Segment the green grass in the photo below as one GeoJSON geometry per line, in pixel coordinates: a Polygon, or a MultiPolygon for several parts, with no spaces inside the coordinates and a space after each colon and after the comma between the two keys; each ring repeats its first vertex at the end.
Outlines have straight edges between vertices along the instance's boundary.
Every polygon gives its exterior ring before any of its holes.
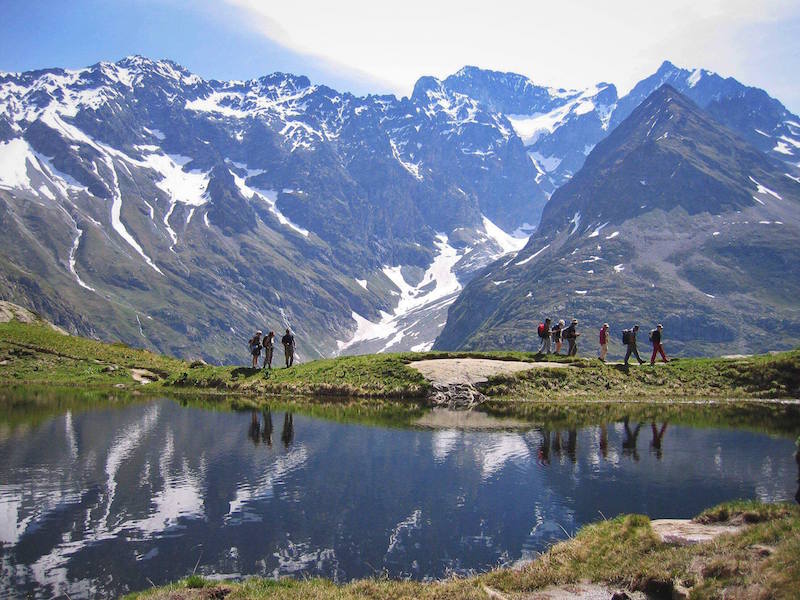
{"type": "Polygon", "coordinates": [[[606,365],[595,359],[573,359],[520,352],[452,352],[408,353],[355,356],[316,360],[291,367],[268,370],[192,363],[120,344],[110,344],[61,334],[42,324],[26,324],[13,321],[0,324],[0,385],[51,385],[183,391],[257,396],[276,395],[323,398],[343,397],[393,401],[404,400],[420,401],[427,397],[431,385],[408,363],[420,359],[475,357],[533,362],[546,359],[564,363],[568,368],[541,368],[491,379],[481,390],[496,401],[541,401],[646,399],[671,401],[681,398],[800,398],[800,350],[740,359],[677,359],[666,365],[624,368],[620,365],[606,365]],[[131,376],[131,369],[145,369],[159,377],[155,383],[140,387],[131,376]]]}
{"type": "Polygon", "coordinates": [[[736,501],[703,512],[696,520],[716,523],[749,524],[741,532],[722,536],[711,542],[690,546],[676,546],[662,543],[652,530],[649,519],[642,515],[626,515],[584,526],[575,537],[556,544],[534,561],[519,569],[502,568],[478,576],[431,582],[393,581],[382,578],[368,579],[340,585],[321,579],[300,580],[251,578],[243,582],[221,584],[193,576],[171,585],[134,594],[128,598],[177,599],[220,597],[264,600],[317,598],[336,600],[417,598],[424,599],[488,598],[488,589],[508,598],[523,598],[545,587],[587,581],[609,585],[613,588],[645,591],[659,597],[670,597],[673,589],[679,586],[688,589],[692,598],[752,598],[797,599],[800,581],[800,506],[785,504],[763,504],[751,501],[736,501]]]}
{"type": "Polygon", "coordinates": [[[597,399],[602,396],[608,398],[640,398],[673,400],[679,398],[800,398],[800,349],[773,355],[761,355],[740,359],[705,358],[675,359],[666,364],[635,366],[605,365],[596,360],[580,360],[573,363],[570,369],[536,369],[509,376],[496,377],[490,380],[484,392],[490,396],[519,399],[552,400],[563,398],[597,399]]]}

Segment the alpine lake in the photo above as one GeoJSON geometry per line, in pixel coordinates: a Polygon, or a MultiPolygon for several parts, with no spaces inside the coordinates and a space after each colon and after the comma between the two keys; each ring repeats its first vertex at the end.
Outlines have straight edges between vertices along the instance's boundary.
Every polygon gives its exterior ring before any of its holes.
{"type": "Polygon", "coordinates": [[[229,403],[209,399],[148,397],[110,393],[0,388],[0,598],[58,597],[81,598],[109,597],[164,584],[194,574],[217,578],[322,576],[340,582],[376,575],[424,580],[485,571],[530,560],[553,543],[575,533],[582,525],[623,513],[641,513],[653,518],[688,518],[720,502],[740,498],[773,502],[800,499],[796,438],[800,430],[800,405],[755,403],[734,412],[703,403],[674,406],[607,404],[543,414],[528,408],[510,419],[481,414],[469,419],[416,408],[387,414],[333,403],[313,409],[287,399],[253,409],[231,409],[229,403]]]}

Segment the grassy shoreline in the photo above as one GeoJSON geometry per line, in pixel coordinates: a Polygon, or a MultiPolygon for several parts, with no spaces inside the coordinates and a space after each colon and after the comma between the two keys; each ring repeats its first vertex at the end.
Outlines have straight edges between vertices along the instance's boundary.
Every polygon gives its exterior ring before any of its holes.
{"type": "Polygon", "coordinates": [[[654,534],[649,517],[642,515],[623,515],[584,526],[574,537],[555,544],[535,560],[519,568],[500,568],[481,575],[430,582],[405,581],[376,578],[338,584],[322,579],[295,580],[290,578],[275,580],[255,577],[239,582],[220,583],[194,575],[173,584],[131,594],[126,598],[161,599],[220,598],[266,600],[311,598],[345,600],[386,598],[453,599],[532,598],[536,592],[552,586],[565,586],[582,582],[598,583],[614,590],[640,591],[659,597],[671,597],[680,591],[692,598],[753,598],[796,599],[800,580],[800,506],[787,504],[764,504],[753,501],[733,501],[704,511],[694,519],[701,523],[745,525],[740,531],[723,535],[714,541],[688,546],[665,544],[654,534]]]}
{"type": "Polygon", "coordinates": [[[408,363],[422,359],[475,357],[533,362],[546,360],[564,363],[570,368],[555,369],[543,368],[492,378],[480,390],[495,403],[506,401],[561,402],[590,399],[668,401],[687,399],[800,398],[800,350],[735,359],[711,358],[677,359],[668,364],[651,367],[607,365],[595,359],[576,359],[519,352],[452,352],[406,353],[354,356],[317,360],[292,367],[268,370],[190,362],[118,344],[109,344],[56,332],[44,324],[29,324],[12,321],[0,324],[0,385],[50,385],[104,388],[108,387],[151,392],[163,391],[252,396],[291,396],[307,398],[308,402],[333,397],[367,400],[377,405],[384,401],[425,402],[432,386],[408,363]],[[135,370],[156,381],[142,385],[133,378],[135,370]]]}

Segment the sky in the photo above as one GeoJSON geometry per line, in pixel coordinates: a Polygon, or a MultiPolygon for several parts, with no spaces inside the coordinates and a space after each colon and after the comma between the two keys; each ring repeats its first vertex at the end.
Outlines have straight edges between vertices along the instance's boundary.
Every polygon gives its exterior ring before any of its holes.
{"type": "Polygon", "coordinates": [[[355,0],[320,1],[296,0],[0,0],[0,71],[21,71],[55,66],[76,68],[133,54],[172,59],[207,79],[248,79],[276,71],[298,73],[342,91],[410,95],[414,82],[422,75],[445,77],[465,65],[520,73],[545,86],[584,88],[601,81],[614,83],[623,94],[667,59],[685,68],[703,67],[765,89],[796,113],[800,113],[800,0],[671,0],[667,3],[632,0],[492,1],[406,0],[402,3],[355,0]]]}

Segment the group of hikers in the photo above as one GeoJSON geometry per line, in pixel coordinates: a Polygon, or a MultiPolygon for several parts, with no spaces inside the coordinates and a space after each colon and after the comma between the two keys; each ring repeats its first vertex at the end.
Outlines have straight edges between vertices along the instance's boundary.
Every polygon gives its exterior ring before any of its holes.
{"type": "MultiPolygon", "coordinates": [[[[248,342],[248,346],[252,359],[252,368],[258,368],[258,361],[263,348],[264,354],[263,368],[271,369],[274,350],[274,344],[275,332],[269,331],[267,335],[263,335],[262,331],[258,330],[255,334],[248,342]]],[[[294,364],[295,346],[295,338],[288,327],[286,333],[282,336],[281,340],[284,350],[286,368],[290,367],[294,364]]]]}
{"type": "MultiPolygon", "coordinates": [[[[578,320],[573,318],[570,325],[566,327],[563,318],[551,327],[552,321],[549,317],[544,322],[539,324],[537,332],[541,342],[538,350],[539,354],[550,354],[552,349],[551,343],[555,345],[555,354],[561,354],[563,339],[568,343],[567,356],[576,356],[578,351],[577,340],[581,333],[577,332],[578,320]]],[[[622,343],[627,347],[624,363],[627,367],[631,355],[635,356],[640,365],[644,363],[639,354],[637,344],[637,336],[639,329],[639,325],[634,325],[633,328],[622,330],[622,343]]],[[[658,353],[662,358],[663,362],[669,362],[662,345],[662,337],[663,325],[659,324],[649,334],[649,340],[652,344],[653,348],[650,364],[654,366],[658,353]]],[[[605,363],[610,341],[609,323],[604,323],[599,332],[599,359],[605,363]]]]}

